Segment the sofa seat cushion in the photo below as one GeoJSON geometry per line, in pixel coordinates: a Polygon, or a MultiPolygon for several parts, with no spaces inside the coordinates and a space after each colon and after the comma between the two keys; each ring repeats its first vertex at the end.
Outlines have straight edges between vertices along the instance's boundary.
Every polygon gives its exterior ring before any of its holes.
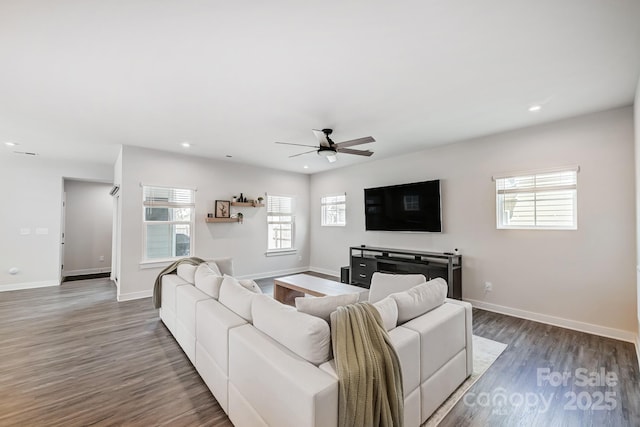
{"type": "MultiPolygon", "coordinates": [[[[246,320],[234,313],[217,301],[212,299],[199,302],[196,311],[196,337],[197,341],[223,371],[226,375],[228,371],[228,334],[230,329],[242,325],[247,324],[246,320]]],[[[200,363],[196,357],[196,359],[196,366],[200,363]]]]}
{"type": "Polygon", "coordinates": [[[425,381],[466,346],[465,311],[463,307],[453,304],[446,303],[435,309],[430,311],[396,328],[406,328],[420,333],[421,383],[425,381]]]}
{"type": "Polygon", "coordinates": [[[369,302],[374,303],[383,299],[392,293],[401,292],[409,289],[426,281],[425,275],[419,274],[390,274],[375,272],[372,277],[369,293],[369,302]]]}
{"type": "Polygon", "coordinates": [[[417,317],[443,304],[446,297],[448,288],[445,280],[441,278],[437,278],[427,282],[413,287],[407,291],[395,293],[388,296],[396,302],[398,313],[398,323],[400,324],[417,317]]]}
{"type": "Polygon", "coordinates": [[[248,322],[252,322],[252,311],[251,309],[253,298],[258,295],[240,284],[237,279],[227,275],[225,275],[220,288],[219,301],[225,306],[248,322]]]}
{"type": "Polygon", "coordinates": [[[321,318],[329,323],[331,313],[341,306],[358,303],[359,295],[355,293],[353,294],[348,294],[328,296],[318,297],[299,297],[295,298],[295,304],[297,311],[321,318]]]}
{"type": "Polygon", "coordinates": [[[252,307],[253,323],[255,327],[299,356],[312,363],[318,365],[330,359],[331,350],[331,335],[328,323],[320,318],[299,312],[295,308],[282,304],[266,295],[256,295],[252,307]]]}

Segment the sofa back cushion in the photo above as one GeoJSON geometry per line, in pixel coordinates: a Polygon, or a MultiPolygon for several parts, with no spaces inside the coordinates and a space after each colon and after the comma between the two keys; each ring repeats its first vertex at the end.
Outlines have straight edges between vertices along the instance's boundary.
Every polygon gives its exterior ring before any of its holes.
{"type": "Polygon", "coordinates": [[[398,316],[398,308],[396,303],[394,299],[390,297],[387,297],[383,299],[372,304],[378,311],[381,317],[385,330],[389,331],[393,329],[397,326],[398,316]]]}
{"type": "Polygon", "coordinates": [[[176,272],[178,276],[187,282],[191,284],[195,284],[195,274],[197,266],[184,263],[177,266],[176,272]]]}
{"type": "Polygon", "coordinates": [[[233,267],[232,257],[225,257],[223,258],[216,258],[206,261],[209,263],[215,263],[220,272],[221,276],[226,274],[227,275],[233,276],[234,272],[233,267]]]}
{"type": "Polygon", "coordinates": [[[328,323],[320,318],[299,312],[295,308],[282,304],[266,295],[255,295],[252,306],[253,326],[293,352],[311,363],[318,365],[329,360],[331,352],[331,335],[328,323]]]}
{"type": "Polygon", "coordinates": [[[236,279],[228,275],[224,275],[220,289],[219,298],[219,302],[241,317],[249,322],[252,322],[252,312],[251,308],[253,299],[257,294],[249,290],[240,284],[236,279]]]}
{"type": "Polygon", "coordinates": [[[425,276],[421,274],[390,274],[375,272],[372,277],[369,295],[369,302],[374,303],[381,300],[391,294],[404,291],[422,283],[426,282],[425,276]]]}
{"type": "Polygon", "coordinates": [[[217,300],[219,298],[220,288],[224,277],[210,267],[210,263],[202,263],[197,268],[194,277],[196,287],[211,297],[217,300]]]}
{"type": "Polygon", "coordinates": [[[331,296],[315,297],[299,297],[295,298],[296,309],[300,312],[306,313],[313,316],[321,318],[330,323],[330,314],[340,306],[355,304],[358,300],[360,294],[355,293],[353,294],[347,294],[331,296]]]}
{"type": "Polygon", "coordinates": [[[448,288],[445,280],[441,278],[437,278],[428,282],[421,284],[403,292],[393,293],[389,297],[396,301],[398,312],[398,324],[401,324],[424,314],[443,304],[446,297],[448,288]]]}

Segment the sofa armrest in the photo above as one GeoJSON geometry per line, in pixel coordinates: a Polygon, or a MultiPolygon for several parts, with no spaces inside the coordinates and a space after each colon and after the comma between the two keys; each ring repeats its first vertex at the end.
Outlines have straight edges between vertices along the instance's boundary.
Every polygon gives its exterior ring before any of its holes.
{"type": "Polygon", "coordinates": [[[467,302],[454,299],[445,298],[445,303],[457,305],[463,307],[465,310],[465,327],[466,345],[467,367],[467,376],[470,376],[473,372],[473,343],[472,334],[473,330],[472,317],[472,305],[467,302]]]}
{"type": "MultiPolygon", "coordinates": [[[[229,381],[242,397],[245,405],[249,405],[267,425],[282,426],[306,426],[321,427],[338,425],[338,380],[295,354],[251,325],[245,325],[231,329],[229,333],[229,381]]],[[[233,423],[241,419],[242,415],[233,413],[234,404],[230,401],[229,417],[233,423]]],[[[235,397],[230,394],[230,400],[235,397]]]]}

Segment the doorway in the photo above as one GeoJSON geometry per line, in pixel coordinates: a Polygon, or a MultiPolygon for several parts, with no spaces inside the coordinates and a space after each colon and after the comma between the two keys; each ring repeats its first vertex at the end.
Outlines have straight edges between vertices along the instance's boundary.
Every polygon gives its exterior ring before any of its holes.
{"type": "Polygon", "coordinates": [[[109,183],[77,180],[65,178],[63,182],[63,203],[61,245],[61,275],[63,281],[67,281],[100,277],[109,277],[111,270],[112,249],[113,201],[110,191],[113,186],[109,183]]]}

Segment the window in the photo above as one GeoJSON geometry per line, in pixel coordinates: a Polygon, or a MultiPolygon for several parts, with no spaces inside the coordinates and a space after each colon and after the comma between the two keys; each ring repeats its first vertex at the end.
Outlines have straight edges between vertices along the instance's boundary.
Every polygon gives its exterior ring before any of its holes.
{"type": "Polygon", "coordinates": [[[321,226],[346,226],[346,193],[341,195],[325,196],[321,198],[321,226]]]}
{"type": "Polygon", "coordinates": [[[557,171],[525,174],[516,176],[495,177],[496,187],[497,217],[497,229],[577,229],[577,177],[578,167],[557,171]]]}
{"type": "Polygon", "coordinates": [[[277,196],[267,195],[267,212],[268,234],[268,251],[274,251],[289,250],[293,249],[293,228],[294,224],[293,205],[293,198],[285,196],[277,196]]]}
{"type": "Polygon", "coordinates": [[[195,206],[194,197],[195,190],[187,189],[143,186],[143,214],[144,236],[144,249],[143,260],[149,260],[166,259],[189,256],[193,255],[193,245],[192,232],[194,228],[194,210],[195,206]]]}

